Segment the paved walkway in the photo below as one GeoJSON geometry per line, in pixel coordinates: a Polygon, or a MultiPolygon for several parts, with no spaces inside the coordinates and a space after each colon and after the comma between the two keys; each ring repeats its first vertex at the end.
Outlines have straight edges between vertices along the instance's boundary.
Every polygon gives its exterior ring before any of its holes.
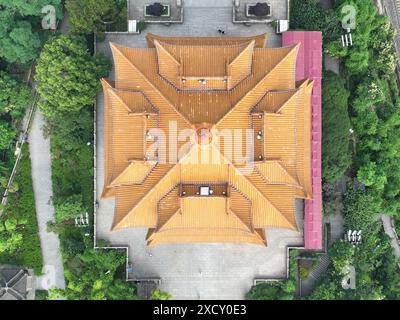
{"type": "Polygon", "coordinates": [[[393,228],[391,223],[392,219],[390,216],[385,215],[381,215],[381,218],[385,233],[389,236],[391,244],[394,253],[397,258],[400,258],[400,246],[399,241],[393,228]]]}
{"type": "Polygon", "coordinates": [[[69,20],[69,15],[67,11],[64,11],[64,14],[63,19],[59,25],[59,31],[64,34],[66,34],[70,31],[69,20]]]}
{"type": "Polygon", "coordinates": [[[47,232],[47,222],[54,220],[54,208],[51,202],[52,194],[51,167],[50,144],[50,140],[44,137],[42,128],[45,123],[40,110],[37,110],[34,117],[30,134],[28,139],[31,158],[33,187],[35,197],[36,209],[43,260],[44,270],[44,275],[37,278],[36,285],[37,289],[48,289],[54,287],[64,289],[65,287],[64,272],[60,250],[59,236],[52,232],[47,232]]]}
{"type": "Polygon", "coordinates": [[[324,218],[324,222],[330,224],[331,235],[330,238],[330,244],[331,244],[336,241],[343,238],[344,230],[344,219],[342,213],[340,212],[341,213],[332,214],[324,218]]]}
{"type": "Polygon", "coordinates": [[[324,54],[324,63],[325,69],[333,72],[339,75],[340,73],[340,62],[338,58],[327,55],[329,54],[324,54]]]}
{"type": "Polygon", "coordinates": [[[400,0],[382,0],[378,5],[378,7],[382,12],[388,16],[393,27],[394,28],[395,28],[397,32],[395,36],[394,42],[397,53],[398,59],[400,56],[400,16],[399,18],[400,12],[400,0]]]}

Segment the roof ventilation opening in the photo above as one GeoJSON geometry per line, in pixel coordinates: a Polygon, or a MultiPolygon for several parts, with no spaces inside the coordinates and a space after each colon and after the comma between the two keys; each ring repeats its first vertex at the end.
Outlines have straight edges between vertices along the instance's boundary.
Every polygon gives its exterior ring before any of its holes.
{"type": "Polygon", "coordinates": [[[150,141],[154,140],[154,138],[150,132],[150,130],[147,130],[145,135],[147,140],[150,141]]]}
{"type": "Polygon", "coordinates": [[[208,186],[201,186],[199,189],[199,195],[202,196],[208,196],[213,194],[213,190],[208,186]]]}

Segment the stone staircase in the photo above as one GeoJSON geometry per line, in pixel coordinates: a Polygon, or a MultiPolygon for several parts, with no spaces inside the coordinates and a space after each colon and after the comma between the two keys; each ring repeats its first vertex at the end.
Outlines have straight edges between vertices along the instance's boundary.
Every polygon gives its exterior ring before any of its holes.
{"type": "Polygon", "coordinates": [[[326,254],[320,254],[318,263],[316,267],[310,274],[308,278],[304,280],[301,280],[300,295],[302,296],[306,296],[310,294],[315,286],[316,283],[320,278],[323,273],[326,272],[330,263],[330,259],[328,255],[326,254]]]}

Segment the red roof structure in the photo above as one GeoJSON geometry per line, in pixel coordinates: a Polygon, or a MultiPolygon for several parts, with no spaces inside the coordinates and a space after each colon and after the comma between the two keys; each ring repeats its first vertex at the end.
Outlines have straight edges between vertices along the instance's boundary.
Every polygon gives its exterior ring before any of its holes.
{"type": "Polygon", "coordinates": [[[311,149],[312,155],[312,186],[313,200],[305,200],[304,231],[304,245],[306,249],[322,249],[322,196],[321,173],[321,147],[322,125],[321,96],[322,56],[322,33],[317,31],[289,31],[282,34],[282,45],[287,46],[295,44],[300,44],[297,60],[296,71],[296,81],[307,79],[314,81],[311,101],[312,113],[312,145],[311,149]]]}

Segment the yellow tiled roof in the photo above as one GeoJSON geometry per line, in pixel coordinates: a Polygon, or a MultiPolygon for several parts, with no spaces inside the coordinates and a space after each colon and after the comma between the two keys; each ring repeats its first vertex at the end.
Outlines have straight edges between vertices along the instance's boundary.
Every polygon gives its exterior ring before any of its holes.
{"type": "Polygon", "coordinates": [[[239,44],[248,43],[254,40],[256,48],[264,48],[266,45],[267,37],[266,33],[254,36],[246,37],[189,37],[175,37],[161,36],[150,33],[149,32],[146,36],[149,49],[155,47],[154,41],[156,40],[171,44],[190,45],[206,46],[219,45],[232,45],[239,44]]]}
{"type": "Polygon", "coordinates": [[[266,245],[265,227],[297,229],[294,198],[311,198],[311,150],[310,146],[311,118],[310,104],[312,83],[308,80],[295,84],[295,69],[298,47],[264,48],[266,35],[252,37],[176,38],[148,34],[149,49],[127,48],[111,44],[115,65],[115,81],[102,79],[104,96],[105,172],[103,197],[116,197],[113,230],[136,227],[149,227],[147,239],[149,244],[201,242],[227,242],[266,245]],[[228,131],[249,132],[254,145],[247,154],[249,136],[245,134],[233,143],[238,152],[225,153],[228,141],[223,133],[228,131]],[[168,138],[173,134],[183,135],[177,142],[168,138]],[[203,191],[211,192],[204,196],[203,191]]]}

